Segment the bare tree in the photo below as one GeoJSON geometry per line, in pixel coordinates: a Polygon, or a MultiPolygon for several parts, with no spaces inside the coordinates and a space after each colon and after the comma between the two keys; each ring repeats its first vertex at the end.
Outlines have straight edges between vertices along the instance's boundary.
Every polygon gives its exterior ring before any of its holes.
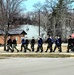
{"type": "Polygon", "coordinates": [[[39,1],[38,3],[34,4],[34,8],[35,6],[37,13],[38,11],[38,19],[39,31],[39,35],[40,37],[40,32],[41,20],[41,11],[42,5],[39,1]]]}
{"type": "Polygon", "coordinates": [[[54,0],[46,0],[46,5],[44,6],[48,9],[48,13],[49,11],[51,15],[52,15],[50,20],[49,21],[51,25],[50,25],[53,30],[53,36],[57,35],[56,32],[57,34],[57,30],[62,32],[61,33],[60,36],[61,34],[63,40],[64,39],[66,38],[66,31],[67,25],[66,27],[66,22],[68,18],[67,16],[68,16],[67,12],[68,14],[68,11],[71,11],[68,9],[72,7],[68,7],[74,2],[73,0],[56,0],[58,1],[54,0]]]}
{"type": "Polygon", "coordinates": [[[61,32],[62,34],[61,35],[63,40],[66,40],[67,32],[67,24],[66,26],[67,19],[70,19],[69,15],[70,16],[71,13],[69,9],[73,7],[70,7],[70,6],[73,2],[73,0],[58,0],[57,8],[56,8],[58,12],[56,12],[57,14],[57,16],[56,16],[60,25],[61,25],[61,32]],[[69,12],[70,14],[68,14],[69,12]]]}
{"type": "Polygon", "coordinates": [[[74,23],[73,25],[74,21],[74,17],[73,19],[74,13],[74,11],[72,7],[74,7],[73,5],[74,1],[74,0],[45,0],[45,3],[44,4],[38,3],[37,2],[34,6],[35,8],[35,12],[33,12],[32,19],[34,24],[39,25],[39,23],[41,27],[42,25],[45,31],[46,29],[47,33],[48,31],[51,36],[52,34],[54,38],[56,34],[57,35],[60,35],[61,36],[63,40],[65,40],[67,35],[67,31],[68,32],[72,31],[70,32],[72,33],[74,29],[73,30],[74,23]],[[73,10],[73,14],[72,12],[73,10]]]}
{"type": "Polygon", "coordinates": [[[6,50],[6,41],[8,30],[10,29],[10,25],[13,24],[14,24],[13,19],[16,15],[17,17],[23,9],[21,7],[21,3],[25,1],[26,0],[0,0],[0,16],[1,14],[0,19],[0,27],[4,32],[5,33],[4,36],[4,50],[6,50]]]}

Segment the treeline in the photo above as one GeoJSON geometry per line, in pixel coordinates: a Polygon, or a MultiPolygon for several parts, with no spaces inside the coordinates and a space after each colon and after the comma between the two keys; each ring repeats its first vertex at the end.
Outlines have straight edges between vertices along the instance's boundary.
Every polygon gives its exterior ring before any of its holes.
{"type": "MultiPolygon", "coordinates": [[[[9,15],[9,17],[6,17],[9,19],[6,19],[6,23],[7,25],[9,21],[10,26],[11,24],[12,26],[11,28],[19,26],[17,25],[27,24],[38,25],[39,27],[39,23],[41,27],[42,26],[47,33],[48,34],[52,35],[54,38],[54,36],[59,34],[60,35],[62,39],[66,40],[67,37],[74,32],[74,4],[73,6],[74,2],[73,0],[45,0],[45,2],[43,3],[37,3],[33,5],[34,9],[33,11],[21,14],[20,15],[21,9],[20,12],[17,10],[14,12],[10,11],[12,12],[8,13],[9,15]]],[[[2,15],[5,17],[7,16],[2,15]]],[[[3,20],[4,22],[4,19],[3,20]]]]}
{"type": "Polygon", "coordinates": [[[39,23],[41,27],[42,26],[46,32],[54,37],[56,35],[60,35],[63,40],[66,40],[67,36],[73,33],[74,31],[74,0],[45,0],[45,2],[43,3],[38,3],[34,4],[34,11],[25,13],[22,14],[22,10],[25,10],[25,4],[23,9],[21,6],[21,4],[25,1],[27,0],[0,0],[0,29],[4,31],[6,33],[2,35],[4,35],[4,43],[6,43],[6,39],[8,30],[10,30],[10,29],[18,27],[21,24],[29,24],[38,25],[39,27],[39,23]]]}
{"type": "Polygon", "coordinates": [[[60,35],[63,40],[67,40],[65,39],[74,32],[74,7],[73,3],[74,5],[74,0],[45,0],[45,3],[41,4],[43,3],[38,3],[34,4],[34,6],[35,10],[31,12],[26,13],[27,17],[26,15],[27,19],[27,22],[28,24],[39,25],[40,22],[40,26],[42,26],[43,27],[45,31],[48,31],[46,32],[54,37],[56,35],[60,35]]]}

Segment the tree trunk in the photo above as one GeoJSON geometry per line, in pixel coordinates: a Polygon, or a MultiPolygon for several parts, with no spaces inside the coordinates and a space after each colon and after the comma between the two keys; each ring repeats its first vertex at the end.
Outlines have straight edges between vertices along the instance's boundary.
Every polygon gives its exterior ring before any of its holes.
{"type": "Polygon", "coordinates": [[[55,37],[56,33],[56,27],[55,29],[56,21],[55,17],[54,16],[52,20],[53,30],[53,37],[55,37]]]}
{"type": "Polygon", "coordinates": [[[67,19],[63,18],[62,23],[62,40],[65,41],[66,39],[66,20],[67,19]]]}
{"type": "Polygon", "coordinates": [[[6,51],[6,47],[7,35],[5,33],[4,38],[4,51],[6,51]]]}

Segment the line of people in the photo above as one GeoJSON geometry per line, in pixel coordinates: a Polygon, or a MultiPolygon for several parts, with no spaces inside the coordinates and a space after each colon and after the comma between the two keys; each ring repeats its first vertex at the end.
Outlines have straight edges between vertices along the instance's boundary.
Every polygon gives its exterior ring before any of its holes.
{"type": "MultiPolygon", "coordinates": [[[[62,42],[60,37],[58,36],[57,35],[54,42],[53,38],[49,35],[46,41],[44,42],[48,44],[47,47],[46,51],[44,52],[48,52],[49,49],[51,53],[52,52],[55,52],[56,48],[58,48],[58,51],[61,52],[62,52],[61,46],[62,42]],[[54,50],[53,50],[52,46],[55,41],[55,45],[54,50]]],[[[43,51],[43,41],[41,37],[40,37],[38,41],[38,45],[36,53],[37,51],[38,53],[40,48],[42,53],[43,51]]]]}
{"type": "MultiPolygon", "coordinates": [[[[24,52],[27,52],[28,49],[29,52],[37,52],[35,53],[39,52],[43,52],[44,50],[43,51],[43,39],[40,37],[39,37],[37,42],[38,42],[37,50],[35,51],[35,47],[36,39],[35,41],[34,36],[32,39],[30,43],[31,45],[31,49],[28,48],[29,42],[28,38],[27,37],[23,38],[22,37],[21,44],[21,50],[19,50],[16,48],[17,44],[17,42],[15,38],[14,38],[12,41],[10,37],[7,41],[7,50],[5,51],[7,51],[11,50],[9,51],[14,52],[15,49],[17,52],[22,52],[24,47],[24,52]]],[[[45,43],[49,44],[47,46],[47,48],[45,52],[49,52],[47,51],[50,50],[50,52],[55,52],[56,48],[58,48],[58,51],[61,52],[62,52],[61,44],[62,44],[61,38],[58,36],[55,37],[55,40],[53,40],[53,38],[49,35],[45,42],[44,43],[45,43]],[[52,47],[53,43],[55,43],[55,45],[54,50],[52,47]]]]}
{"type": "Polygon", "coordinates": [[[14,52],[14,48],[18,53],[20,51],[16,48],[17,44],[16,38],[13,39],[13,41],[10,37],[7,41],[7,50],[5,51],[10,52],[8,51],[14,52]]]}

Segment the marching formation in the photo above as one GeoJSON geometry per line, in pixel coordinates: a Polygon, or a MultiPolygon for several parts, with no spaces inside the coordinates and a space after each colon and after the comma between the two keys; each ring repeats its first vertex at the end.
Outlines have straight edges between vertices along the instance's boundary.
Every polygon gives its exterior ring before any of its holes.
{"type": "MultiPolygon", "coordinates": [[[[45,41],[42,41],[44,40],[40,37],[39,36],[37,42],[38,46],[37,44],[37,49],[35,48],[36,40],[35,40],[33,36],[30,42],[29,40],[28,41],[28,37],[22,38],[21,42],[21,46],[20,49],[22,50],[18,50],[16,46],[17,46],[17,39],[16,41],[15,36],[13,40],[10,38],[7,40],[7,50],[5,51],[10,52],[8,51],[14,52],[15,49],[17,52],[23,52],[21,51],[27,52],[27,50],[30,52],[37,52],[35,53],[40,52],[41,53],[45,51],[45,52],[48,52],[48,49],[50,53],[53,52],[55,52],[56,48],[58,48],[58,51],[61,52],[62,52],[62,46],[61,48],[62,41],[60,37],[58,36],[54,37],[56,38],[54,39],[49,35],[45,41]],[[43,49],[43,44],[46,43],[47,45],[47,46],[46,50],[43,49]],[[28,48],[29,42],[31,44],[31,48],[30,49],[28,48]],[[53,46],[54,42],[55,44],[54,49],[53,46]]],[[[66,52],[67,52],[71,51],[69,50],[74,51],[74,46],[73,48],[74,44],[74,40],[73,37],[72,39],[70,35],[68,39],[68,44],[66,52]]]]}

